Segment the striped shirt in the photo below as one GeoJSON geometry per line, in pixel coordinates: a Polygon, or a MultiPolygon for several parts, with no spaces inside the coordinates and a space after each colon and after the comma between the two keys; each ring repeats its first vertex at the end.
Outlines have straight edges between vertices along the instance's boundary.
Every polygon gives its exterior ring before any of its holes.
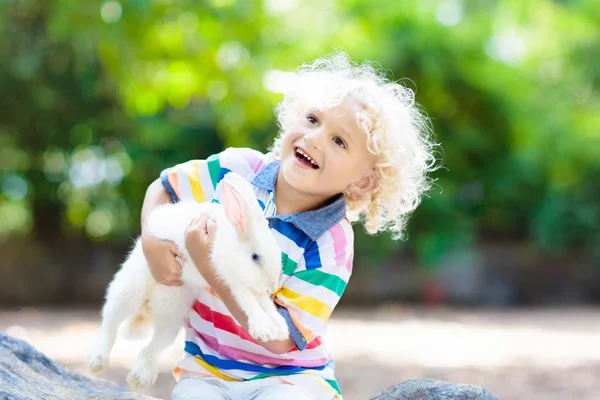
{"type": "Polygon", "coordinates": [[[210,288],[198,294],[188,314],[184,357],[172,371],[177,379],[184,373],[194,373],[217,377],[230,381],[240,381],[269,378],[307,388],[320,399],[341,399],[341,393],[334,376],[334,363],[322,339],[326,329],[326,323],[344,291],[352,272],[353,250],[353,230],[346,216],[346,202],[342,194],[320,209],[288,215],[277,215],[274,204],[275,183],[280,163],[271,153],[266,154],[246,148],[229,148],[204,160],[192,160],[165,170],[161,173],[161,181],[174,202],[185,200],[220,202],[220,180],[230,171],[236,172],[250,182],[282,252],[282,274],[275,302],[279,311],[287,321],[295,347],[287,353],[281,354],[272,353],[256,342],[232,316],[224,304],[210,288]]]}

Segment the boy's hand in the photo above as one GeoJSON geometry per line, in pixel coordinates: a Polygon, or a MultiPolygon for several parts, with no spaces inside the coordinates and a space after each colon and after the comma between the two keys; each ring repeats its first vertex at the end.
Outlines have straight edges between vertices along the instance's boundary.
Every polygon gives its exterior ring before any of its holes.
{"type": "Polygon", "coordinates": [[[196,267],[204,278],[208,280],[208,274],[213,273],[211,264],[210,253],[214,238],[216,227],[215,221],[211,218],[205,215],[194,219],[190,224],[186,232],[185,238],[186,244],[186,248],[196,267]]]}
{"type": "Polygon", "coordinates": [[[150,235],[142,234],[142,248],[152,274],[155,280],[159,283],[168,286],[179,286],[183,284],[181,280],[181,265],[177,258],[183,259],[183,255],[179,251],[174,242],[160,240],[150,235]]]}

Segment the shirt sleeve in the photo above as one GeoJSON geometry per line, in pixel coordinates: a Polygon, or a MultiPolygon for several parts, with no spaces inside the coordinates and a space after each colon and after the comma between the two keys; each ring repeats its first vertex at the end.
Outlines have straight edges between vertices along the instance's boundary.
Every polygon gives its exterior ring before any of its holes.
{"type": "Polygon", "coordinates": [[[304,350],[313,339],[322,335],[325,331],[326,324],[332,312],[338,303],[345,289],[351,275],[353,259],[353,233],[349,221],[344,219],[316,241],[311,243],[304,253],[304,265],[299,264],[295,272],[287,279],[277,294],[275,300],[280,313],[287,320],[291,337],[299,350],[304,350]]]}
{"type": "Polygon", "coordinates": [[[245,148],[228,148],[221,152],[210,156],[206,159],[191,160],[163,170],[160,175],[161,182],[174,203],[183,200],[193,200],[200,203],[205,201],[212,202],[215,198],[219,182],[229,172],[234,171],[249,181],[262,166],[264,161],[264,155],[257,151],[245,148]]]}

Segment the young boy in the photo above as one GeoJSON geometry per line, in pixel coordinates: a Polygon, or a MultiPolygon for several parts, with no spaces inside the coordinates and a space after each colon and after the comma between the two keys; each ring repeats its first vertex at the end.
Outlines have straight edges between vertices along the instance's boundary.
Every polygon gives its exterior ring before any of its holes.
{"type": "Polygon", "coordinates": [[[142,238],[144,251],[155,279],[164,285],[179,285],[180,266],[174,258],[180,255],[173,244],[160,242],[145,234],[145,219],[154,207],[167,201],[220,201],[219,182],[230,170],[240,174],[251,183],[282,251],[282,276],[274,302],[288,323],[290,334],[286,340],[258,342],[247,334],[247,318],[235,302],[227,288],[214,276],[208,255],[215,227],[214,222],[203,219],[192,222],[186,234],[186,247],[195,264],[212,288],[199,294],[189,312],[186,333],[185,356],[173,370],[178,383],[173,392],[173,399],[341,399],[341,394],[334,375],[334,365],[322,339],[327,321],[345,289],[352,271],[353,251],[353,231],[350,223],[361,219],[370,234],[388,230],[400,238],[408,216],[419,204],[422,193],[430,188],[428,174],[435,161],[428,122],[416,107],[412,91],[387,80],[368,64],[355,65],[343,54],[336,54],[302,66],[276,112],[281,130],[270,152],[265,154],[249,149],[230,148],[205,160],[189,161],[166,170],[148,189],[142,212],[142,238]]]}

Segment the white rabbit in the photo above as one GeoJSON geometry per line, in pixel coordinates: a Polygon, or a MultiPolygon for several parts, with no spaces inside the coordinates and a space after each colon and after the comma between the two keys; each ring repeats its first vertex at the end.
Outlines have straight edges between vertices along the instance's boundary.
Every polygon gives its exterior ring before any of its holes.
{"type": "Polygon", "coordinates": [[[182,276],[183,286],[167,286],[158,284],[151,274],[138,239],[132,251],[107,288],[106,300],[102,310],[102,323],[99,336],[88,355],[85,363],[94,373],[107,366],[110,352],[116,339],[119,325],[127,319],[133,326],[137,321],[149,318],[154,326],[153,336],[148,345],[141,350],[135,366],[128,376],[126,381],[133,387],[141,388],[153,385],[157,376],[157,360],[163,350],[173,342],[182,326],[196,294],[208,285],[191,260],[185,245],[185,232],[193,218],[208,214],[216,221],[216,230],[211,255],[213,265],[219,278],[227,284],[237,303],[248,316],[249,334],[256,339],[265,341],[288,338],[287,323],[277,311],[271,296],[278,288],[281,271],[281,253],[249,183],[239,175],[229,172],[220,183],[222,204],[187,201],[159,206],[150,215],[147,222],[148,231],[157,238],[173,241],[184,256],[182,264],[182,276]]]}

